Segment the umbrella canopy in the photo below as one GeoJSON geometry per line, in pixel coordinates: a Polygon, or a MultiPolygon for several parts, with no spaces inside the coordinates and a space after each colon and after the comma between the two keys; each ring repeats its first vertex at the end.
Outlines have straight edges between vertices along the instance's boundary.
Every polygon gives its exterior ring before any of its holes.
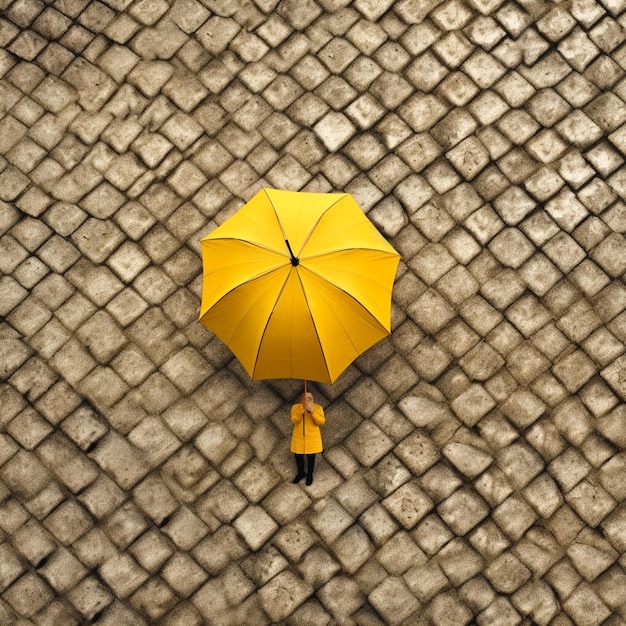
{"type": "Polygon", "coordinates": [[[204,278],[203,282],[200,321],[223,341],[237,357],[252,379],[293,378],[332,383],[359,354],[390,333],[391,296],[399,255],[367,218],[349,193],[327,194],[263,189],[236,213],[201,241],[204,278]]]}

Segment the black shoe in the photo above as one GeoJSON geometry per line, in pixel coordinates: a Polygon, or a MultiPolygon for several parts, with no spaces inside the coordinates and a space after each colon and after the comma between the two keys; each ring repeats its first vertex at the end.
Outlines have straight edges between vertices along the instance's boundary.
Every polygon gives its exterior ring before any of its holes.
{"type": "Polygon", "coordinates": [[[312,474],[308,474],[306,478],[306,483],[305,481],[306,486],[310,486],[313,482],[313,476],[312,474]]]}
{"type": "Polygon", "coordinates": [[[293,480],[293,484],[296,484],[300,482],[305,476],[306,475],[302,473],[298,473],[293,480]]]}

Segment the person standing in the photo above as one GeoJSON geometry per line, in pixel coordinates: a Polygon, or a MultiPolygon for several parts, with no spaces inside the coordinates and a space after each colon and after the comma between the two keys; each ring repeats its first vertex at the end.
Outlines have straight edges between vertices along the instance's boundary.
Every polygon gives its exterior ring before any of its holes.
{"type": "Polygon", "coordinates": [[[315,454],[323,452],[323,447],[320,426],[325,423],[324,409],[318,404],[314,404],[314,395],[308,391],[302,394],[301,402],[293,405],[291,409],[291,420],[294,426],[291,443],[291,450],[295,456],[297,471],[293,483],[299,483],[306,475],[306,485],[310,486],[313,481],[313,474],[315,462],[315,454]],[[305,472],[305,457],[307,467],[305,472]]]}

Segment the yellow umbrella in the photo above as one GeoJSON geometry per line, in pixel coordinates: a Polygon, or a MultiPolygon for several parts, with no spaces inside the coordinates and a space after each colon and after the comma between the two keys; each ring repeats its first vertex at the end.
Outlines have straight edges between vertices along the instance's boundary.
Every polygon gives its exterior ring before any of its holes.
{"type": "Polygon", "coordinates": [[[291,378],[332,383],[355,358],[389,333],[392,286],[400,256],[367,218],[351,196],[345,193],[327,194],[264,189],[258,193],[235,214],[201,241],[204,274],[200,320],[230,348],[252,379],[291,378]]]}

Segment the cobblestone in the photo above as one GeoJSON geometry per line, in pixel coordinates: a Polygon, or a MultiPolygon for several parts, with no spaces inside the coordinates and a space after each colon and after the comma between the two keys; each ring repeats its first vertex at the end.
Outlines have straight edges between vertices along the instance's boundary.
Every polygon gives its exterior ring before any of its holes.
{"type": "Polygon", "coordinates": [[[610,616],[610,612],[608,608],[587,585],[581,584],[564,603],[565,608],[572,617],[580,622],[590,624],[599,624],[610,616]]]}
{"type": "Polygon", "coordinates": [[[626,110],[623,76],[624,3],[579,1],[552,6],[498,1],[442,2],[316,0],[248,3],[177,0],[54,3],[5,0],[0,25],[0,215],[0,357],[0,623],[135,624],[526,624],[616,625],[626,614],[622,567],[626,549],[624,496],[626,295],[624,222],[626,110]],[[313,486],[293,485],[287,412],[298,387],[284,381],[251,382],[226,347],[196,322],[202,278],[199,239],[265,186],[352,193],[378,229],[403,255],[393,293],[392,335],[359,358],[334,385],[313,385],[327,418],[313,486]]]}
{"type": "Polygon", "coordinates": [[[401,579],[389,577],[374,590],[369,596],[369,600],[382,616],[386,623],[391,624],[400,624],[419,609],[419,604],[401,579]]]}

